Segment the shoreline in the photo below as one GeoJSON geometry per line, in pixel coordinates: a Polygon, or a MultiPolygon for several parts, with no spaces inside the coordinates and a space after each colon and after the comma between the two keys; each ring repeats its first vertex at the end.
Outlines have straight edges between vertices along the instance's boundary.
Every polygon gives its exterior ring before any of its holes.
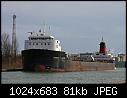
{"type": "Polygon", "coordinates": [[[23,71],[23,68],[14,68],[12,69],[2,69],[1,72],[5,72],[16,71],[23,71]]]}
{"type": "MultiPolygon", "coordinates": [[[[46,70],[46,71],[34,71],[34,72],[78,72],[78,70],[77,71],[68,71],[64,69],[51,69],[51,70],[46,70]]],[[[1,72],[11,72],[11,71],[23,71],[23,68],[11,68],[11,69],[1,69],[1,72]]],[[[84,70],[84,71],[105,71],[105,70],[84,70]]],[[[125,68],[125,67],[116,67],[116,68],[125,68]]],[[[24,71],[24,72],[31,72],[31,71],[24,71]]],[[[79,71],[80,73],[82,70],[79,71]]],[[[33,71],[32,72],[33,72],[33,71]]]]}

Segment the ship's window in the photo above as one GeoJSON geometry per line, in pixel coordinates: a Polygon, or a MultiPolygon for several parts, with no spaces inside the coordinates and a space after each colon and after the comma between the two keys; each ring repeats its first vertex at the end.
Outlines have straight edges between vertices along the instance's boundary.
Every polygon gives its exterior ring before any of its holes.
{"type": "Polygon", "coordinates": [[[50,43],[47,44],[50,45],[50,43]]]}
{"type": "Polygon", "coordinates": [[[45,44],[46,46],[46,43],[45,44]]]}
{"type": "Polygon", "coordinates": [[[33,44],[34,46],[34,43],[33,44]]]}
{"type": "Polygon", "coordinates": [[[36,40],[36,38],[33,38],[33,40],[36,40]]]}
{"type": "Polygon", "coordinates": [[[43,45],[43,43],[40,44],[43,45]]]}
{"type": "Polygon", "coordinates": [[[38,43],[35,44],[38,45],[38,43]]]}

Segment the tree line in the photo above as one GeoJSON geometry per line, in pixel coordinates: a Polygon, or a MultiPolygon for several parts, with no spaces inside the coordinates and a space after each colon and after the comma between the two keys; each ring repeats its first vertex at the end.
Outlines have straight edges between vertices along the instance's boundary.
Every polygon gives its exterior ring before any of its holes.
{"type": "Polygon", "coordinates": [[[9,35],[8,33],[4,32],[5,33],[1,33],[1,45],[2,59],[2,68],[4,66],[8,67],[13,65],[14,67],[16,64],[17,58],[18,54],[17,56],[18,52],[18,44],[17,40],[15,40],[16,46],[14,47],[15,49],[13,50],[16,50],[14,54],[12,47],[12,44],[10,40],[9,35]]]}

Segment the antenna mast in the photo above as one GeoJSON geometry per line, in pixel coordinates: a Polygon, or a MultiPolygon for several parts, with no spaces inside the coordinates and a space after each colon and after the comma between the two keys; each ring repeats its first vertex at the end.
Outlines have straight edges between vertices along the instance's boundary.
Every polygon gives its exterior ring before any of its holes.
{"type": "Polygon", "coordinates": [[[44,25],[43,23],[44,27],[43,28],[43,33],[47,32],[46,31],[45,28],[46,30],[46,25],[44,21],[44,25]]]}
{"type": "Polygon", "coordinates": [[[102,37],[102,43],[103,41],[103,35],[102,37]]]}

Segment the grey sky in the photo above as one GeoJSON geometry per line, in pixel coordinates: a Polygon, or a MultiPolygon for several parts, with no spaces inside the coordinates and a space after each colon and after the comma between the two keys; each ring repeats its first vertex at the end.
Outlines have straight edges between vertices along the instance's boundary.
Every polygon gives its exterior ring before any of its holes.
{"type": "Polygon", "coordinates": [[[101,40],[101,39],[103,35],[103,38],[106,43],[107,48],[109,49],[116,54],[119,53],[125,53],[126,49],[125,50],[126,40],[126,3],[123,1],[2,1],[1,3],[2,7],[1,11],[2,15],[2,23],[1,27],[2,32],[8,32],[11,38],[12,30],[12,15],[16,13],[16,31],[19,45],[19,49],[22,50],[24,47],[24,40],[28,38],[28,33],[26,32],[33,31],[33,29],[36,33],[40,28],[43,29],[43,26],[44,22],[48,25],[46,26],[51,26],[51,33],[57,39],[61,41],[61,45],[63,50],[70,53],[91,52],[95,52],[99,50],[99,44],[101,40]]]}

